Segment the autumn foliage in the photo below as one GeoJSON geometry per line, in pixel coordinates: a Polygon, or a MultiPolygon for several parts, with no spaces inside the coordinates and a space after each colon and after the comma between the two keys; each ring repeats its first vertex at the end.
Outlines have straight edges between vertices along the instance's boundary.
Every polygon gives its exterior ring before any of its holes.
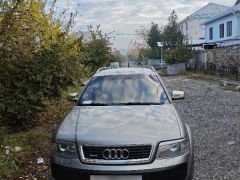
{"type": "Polygon", "coordinates": [[[62,91],[66,89],[70,86],[77,83],[87,72],[92,71],[101,66],[108,63],[110,59],[111,50],[109,40],[99,29],[96,31],[91,30],[91,39],[87,42],[83,42],[83,39],[77,37],[69,33],[73,22],[74,15],[70,13],[66,24],[66,18],[63,22],[55,16],[54,7],[55,1],[52,2],[52,7],[48,8],[46,4],[41,0],[2,0],[0,3],[0,125],[11,127],[20,128],[29,126],[38,113],[44,110],[46,101],[51,101],[60,98],[62,91]]]}

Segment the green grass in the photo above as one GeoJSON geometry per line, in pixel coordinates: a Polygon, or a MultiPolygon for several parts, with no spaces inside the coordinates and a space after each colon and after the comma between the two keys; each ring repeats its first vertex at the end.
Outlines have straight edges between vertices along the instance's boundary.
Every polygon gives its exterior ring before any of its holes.
{"type": "Polygon", "coordinates": [[[182,73],[179,75],[194,79],[199,80],[210,82],[217,82],[222,79],[219,77],[207,75],[203,73],[197,72],[195,73],[187,71],[182,73]]]}
{"type": "Polygon", "coordinates": [[[194,72],[187,71],[185,71],[179,74],[181,76],[192,77],[193,73],[194,72]]]}
{"type": "Polygon", "coordinates": [[[21,158],[16,156],[1,156],[0,161],[0,177],[3,179],[13,179],[14,177],[18,177],[20,174],[20,168],[21,162],[21,158]]]}
{"type": "Polygon", "coordinates": [[[42,179],[48,179],[49,163],[49,157],[51,140],[52,134],[57,128],[61,122],[69,112],[76,103],[67,101],[67,96],[69,93],[76,92],[80,94],[82,87],[80,86],[70,87],[70,88],[62,93],[62,97],[59,101],[55,102],[47,102],[47,107],[45,111],[39,114],[35,121],[36,126],[29,130],[15,133],[6,133],[3,127],[0,127],[0,179],[17,179],[21,176],[24,179],[35,179],[33,178],[42,179]],[[43,157],[46,163],[42,166],[36,165],[36,158],[43,157]],[[5,146],[9,146],[11,150],[9,155],[5,155],[5,146]],[[13,151],[15,146],[21,147],[22,151],[17,153],[13,151]],[[30,177],[25,177],[26,174],[32,174],[30,177]],[[47,178],[43,178],[44,175],[47,178]]]}
{"type": "Polygon", "coordinates": [[[78,97],[80,95],[81,91],[83,88],[80,84],[79,86],[74,86],[70,87],[65,91],[62,92],[62,98],[64,101],[67,97],[69,93],[78,93],[78,97]]]}
{"type": "MultiPolygon", "coordinates": [[[[187,71],[182,73],[181,72],[180,76],[184,76],[189,78],[193,78],[193,79],[205,81],[212,83],[216,83],[222,81],[224,81],[219,77],[208,75],[201,73],[195,73],[187,71]]],[[[228,86],[224,87],[223,89],[227,91],[238,92],[240,92],[240,91],[236,89],[237,85],[233,83],[229,83],[228,86]]]]}
{"type": "Polygon", "coordinates": [[[33,131],[22,132],[10,134],[5,134],[4,139],[4,144],[1,145],[0,152],[0,177],[4,179],[13,179],[17,178],[24,172],[24,168],[23,164],[26,164],[28,160],[29,157],[34,156],[34,154],[49,154],[51,137],[51,134],[47,133],[40,133],[35,130],[34,131],[32,130],[33,131]],[[9,146],[10,148],[10,154],[8,155],[5,154],[5,146],[9,146]],[[21,147],[23,151],[17,152],[15,152],[14,149],[15,146],[21,147]]]}
{"type": "Polygon", "coordinates": [[[234,85],[229,85],[223,88],[225,89],[223,90],[235,92],[240,92],[240,90],[237,90],[236,87],[238,86],[234,85]]]}

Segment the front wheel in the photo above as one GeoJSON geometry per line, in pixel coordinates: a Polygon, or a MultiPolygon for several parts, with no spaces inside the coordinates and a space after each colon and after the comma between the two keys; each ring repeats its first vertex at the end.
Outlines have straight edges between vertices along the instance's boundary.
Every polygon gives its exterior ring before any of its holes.
{"type": "Polygon", "coordinates": [[[191,129],[190,126],[186,125],[187,130],[190,141],[191,149],[190,155],[191,153],[190,159],[191,157],[189,164],[190,166],[188,171],[188,175],[186,179],[187,180],[192,180],[194,176],[194,172],[195,168],[194,169],[195,164],[195,160],[194,155],[195,155],[194,150],[194,142],[191,129]]]}
{"type": "Polygon", "coordinates": [[[186,180],[192,180],[193,179],[194,171],[194,156],[191,164],[191,168],[190,168],[188,176],[186,180]]]}

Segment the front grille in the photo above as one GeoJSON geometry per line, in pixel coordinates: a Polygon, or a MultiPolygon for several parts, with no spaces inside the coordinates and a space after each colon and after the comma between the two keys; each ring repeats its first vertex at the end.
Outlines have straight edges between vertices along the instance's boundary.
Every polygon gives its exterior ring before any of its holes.
{"type": "Polygon", "coordinates": [[[103,160],[107,160],[104,156],[104,150],[126,150],[129,152],[128,156],[125,157],[128,157],[123,159],[119,158],[114,158],[108,160],[134,160],[147,159],[149,159],[150,158],[152,147],[151,145],[137,145],[135,146],[82,146],[82,150],[83,152],[84,158],[88,159],[103,160]]]}

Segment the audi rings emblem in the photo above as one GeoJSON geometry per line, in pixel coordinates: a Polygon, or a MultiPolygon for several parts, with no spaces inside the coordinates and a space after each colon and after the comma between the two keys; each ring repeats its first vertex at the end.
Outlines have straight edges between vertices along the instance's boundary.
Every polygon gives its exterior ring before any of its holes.
{"type": "Polygon", "coordinates": [[[106,160],[125,160],[129,158],[129,151],[126,149],[105,149],[102,154],[103,158],[106,160]]]}

